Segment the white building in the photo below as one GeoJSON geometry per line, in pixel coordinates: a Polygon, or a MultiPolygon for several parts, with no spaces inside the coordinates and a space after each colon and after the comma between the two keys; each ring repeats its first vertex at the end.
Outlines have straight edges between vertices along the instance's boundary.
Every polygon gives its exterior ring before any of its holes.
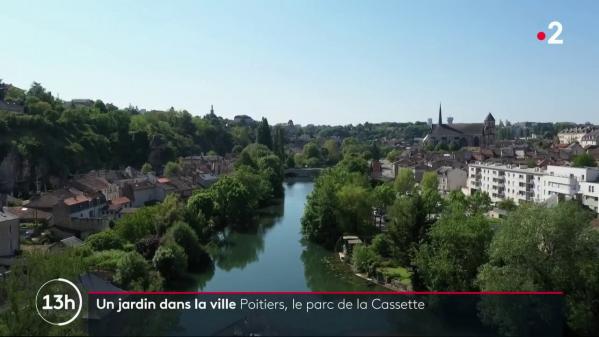
{"type": "Polygon", "coordinates": [[[4,212],[0,206],[0,258],[5,257],[9,257],[14,256],[16,252],[20,249],[19,219],[15,216],[8,212],[4,212]]]}
{"type": "Polygon", "coordinates": [[[541,178],[542,186],[542,191],[544,199],[546,199],[553,195],[557,195],[560,200],[569,199],[578,199],[595,211],[598,212],[597,201],[599,197],[599,168],[580,168],[560,166],[548,166],[545,175],[541,178]]]}
{"type": "Polygon", "coordinates": [[[582,127],[575,127],[562,130],[558,133],[558,137],[561,144],[569,144],[577,142],[581,143],[584,136],[593,131],[597,130],[597,128],[593,126],[586,126],[582,127]]]}
{"type": "Polygon", "coordinates": [[[543,175],[543,171],[539,168],[529,168],[524,165],[508,165],[477,162],[469,166],[467,185],[467,191],[469,195],[478,190],[487,193],[493,202],[497,202],[507,199],[511,199],[517,204],[523,201],[531,201],[538,202],[542,201],[541,197],[540,180],[543,175]]]}
{"type": "Polygon", "coordinates": [[[559,200],[567,200],[574,199],[578,200],[599,214],[599,168],[579,168],[563,166],[548,166],[546,170],[538,168],[528,168],[524,166],[481,163],[469,164],[467,187],[467,194],[479,190],[487,193],[494,203],[506,199],[511,199],[518,204],[523,201],[543,202],[556,195],[559,200]]]}
{"type": "Polygon", "coordinates": [[[599,130],[595,130],[588,133],[581,138],[581,140],[580,144],[584,147],[591,146],[595,146],[599,145],[599,130]]]}

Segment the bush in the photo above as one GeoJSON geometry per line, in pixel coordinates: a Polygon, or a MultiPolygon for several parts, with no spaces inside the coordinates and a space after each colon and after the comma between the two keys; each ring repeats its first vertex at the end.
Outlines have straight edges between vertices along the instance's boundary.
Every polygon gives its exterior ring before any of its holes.
{"type": "Polygon", "coordinates": [[[151,259],[154,255],[160,244],[160,239],[154,236],[151,236],[141,239],[135,244],[135,248],[138,253],[142,255],[146,259],[151,259]]]}
{"type": "Polygon", "coordinates": [[[94,252],[91,256],[85,257],[85,264],[91,266],[99,270],[117,272],[119,262],[126,253],[126,252],[119,250],[105,250],[103,251],[94,252]]]}
{"type": "Polygon", "coordinates": [[[183,248],[179,245],[171,241],[160,246],[157,250],[153,258],[152,262],[154,266],[167,281],[172,281],[184,275],[187,269],[187,256],[183,248]]]}
{"type": "Polygon", "coordinates": [[[385,234],[378,234],[373,238],[372,242],[371,247],[376,254],[382,257],[389,257],[392,255],[393,243],[389,237],[385,234]]]}
{"type": "Polygon", "coordinates": [[[125,241],[120,237],[112,230],[108,230],[96,234],[90,235],[85,241],[86,243],[92,250],[97,251],[116,249],[122,249],[125,243],[125,241]]]}
{"type": "Polygon", "coordinates": [[[195,232],[188,224],[181,222],[177,222],[167,231],[166,240],[177,244],[183,248],[187,256],[187,264],[190,269],[200,269],[208,265],[210,261],[210,258],[206,251],[202,248],[195,232]]]}
{"type": "Polygon", "coordinates": [[[372,248],[364,245],[360,245],[355,247],[353,251],[352,256],[353,265],[357,272],[366,273],[371,276],[375,272],[377,265],[381,259],[372,248]]]}
{"type": "Polygon", "coordinates": [[[120,286],[129,290],[156,290],[162,288],[162,282],[159,276],[152,272],[149,264],[138,252],[130,252],[124,254],[119,260],[116,267],[116,272],[113,280],[120,286]]]}

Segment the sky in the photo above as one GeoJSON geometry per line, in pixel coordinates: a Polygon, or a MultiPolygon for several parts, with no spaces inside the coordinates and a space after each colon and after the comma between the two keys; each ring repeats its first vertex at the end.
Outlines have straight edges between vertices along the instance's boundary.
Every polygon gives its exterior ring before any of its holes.
{"type": "Polygon", "coordinates": [[[4,32],[0,45],[0,79],[26,89],[36,80],[62,99],[83,98],[101,99],[123,107],[132,105],[147,109],[184,109],[195,115],[205,115],[213,104],[217,114],[230,118],[239,114],[268,118],[271,124],[291,120],[300,124],[334,124],[423,121],[430,117],[436,121],[440,101],[443,106],[444,117],[453,116],[455,122],[481,122],[489,111],[499,120],[599,122],[599,31],[597,24],[599,1],[340,1],[325,0],[315,1],[118,1],[5,1],[0,6],[0,20],[4,32]],[[563,45],[550,45],[536,39],[537,32],[543,31],[550,37],[549,22],[561,21],[563,45]]]}

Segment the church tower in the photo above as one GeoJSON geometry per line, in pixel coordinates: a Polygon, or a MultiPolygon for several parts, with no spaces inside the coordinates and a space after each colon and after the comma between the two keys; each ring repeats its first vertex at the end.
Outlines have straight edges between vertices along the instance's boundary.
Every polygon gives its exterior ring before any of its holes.
{"type": "Polygon", "coordinates": [[[484,145],[489,146],[489,145],[493,145],[495,142],[495,120],[492,114],[488,112],[488,114],[484,121],[484,127],[483,131],[484,141],[484,145]]]}

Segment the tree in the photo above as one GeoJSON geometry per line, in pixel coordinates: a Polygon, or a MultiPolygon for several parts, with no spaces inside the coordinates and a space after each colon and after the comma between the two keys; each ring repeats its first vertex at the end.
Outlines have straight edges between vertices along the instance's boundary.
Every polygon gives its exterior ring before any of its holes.
{"type": "Polygon", "coordinates": [[[308,196],[301,221],[303,235],[309,240],[324,245],[325,247],[332,248],[341,234],[336,215],[336,211],[337,199],[335,183],[331,172],[326,172],[317,178],[314,189],[308,196]]]}
{"type": "Polygon", "coordinates": [[[391,162],[395,162],[401,153],[399,150],[395,149],[393,149],[387,153],[386,159],[391,162]]]}
{"type": "Polygon", "coordinates": [[[428,190],[437,191],[438,189],[438,177],[436,172],[432,171],[428,171],[423,174],[423,175],[421,183],[422,189],[423,191],[428,190]]]}
{"type": "Polygon", "coordinates": [[[117,264],[116,272],[113,280],[120,286],[126,289],[138,291],[151,290],[162,290],[162,279],[151,271],[148,263],[138,252],[130,252],[123,255],[117,264]]]}
{"type": "Polygon", "coordinates": [[[188,259],[184,249],[179,245],[173,242],[168,242],[161,245],[156,252],[152,260],[154,266],[167,281],[172,281],[177,279],[184,275],[188,267],[187,263],[188,259]]]}
{"type": "Polygon", "coordinates": [[[343,232],[355,234],[366,234],[371,232],[373,228],[373,224],[371,220],[372,206],[370,199],[369,191],[364,187],[357,185],[345,185],[341,187],[337,193],[337,200],[342,207],[337,211],[340,227],[343,232]]]}
{"type": "Polygon", "coordinates": [[[166,240],[170,240],[183,248],[187,256],[187,264],[190,269],[197,270],[204,268],[210,264],[210,258],[206,251],[200,245],[197,234],[194,231],[189,225],[183,222],[178,222],[169,228],[166,234],[166,240]]]}
{"type": "Polygon", "coordinates": [[[274,154],[278,156],[282,162],[285,160],[285,142],[284,131],[282,127],[278,126],[277,125],[274,129],[274,133],[273,150],[274,154]]]}
{"type": "Polygon", "coordinates": [[[258,144],[260,144],[265,145],[268,149],[272,149],[273,147],[271,132],[270,127],[266,118],[263,117],[261,122],[258,127],[257,132],[257,137],[256,139],[258,144]]]}
{"type": "MultiPolygon", "coordinates": [[[[570,328],[579,334],[596,335],[599,330],[599,307],[596,302],[599,295],[599,233],[589,224],[593,216],[589,210],[585,209],[574,201],[565,201],[552,208],[546,208],[540,205],[523,205],[506,217],[492,241],[489,250],[490,261],[482,267],[478,276],[478,283],[482,291],[563,291],[566,296],[567,321],[570,328]]],[[[491,318],[498,318],[498,312],[487,313],[491,318]]],[[[512,334],[524,331],[512,331],[518,326],[510,327],[512,334]]]]}
{"type": "Polygon", "coordinates": [[[587,153],[584,153],[574,157],[573,161],[573,165],[576,167],[595,167],[597,166],[597,162],[595,160],[591,155],[587,153]]]}
{"type": "Polygon", "coordinates": [[[296,164],[295,162],[294,155],[291,154],[287,156],[286,163],[286,167],[289,168],[295,168],[296,164]]]}
{"type": "Polygon", "coordinates": [[[370,147],[370,155],[372,160],[379,160],[381,157],[381,151],[377,143],[375,142],[373,142],[370,147]]]}
{"type": "Polygon", "coordinates": [[[243,184],[239,178],[228,176],[224,176],[217,181],[211,188],[214,198],[216,213],[224,223],[231,225],[246,226],[251,219],[253,214],[253,210],[257,204],[256,196],[251,194],[247,187],[243,184]]]}
{"type": "Polygon", "coordinates": [[[413,192],[416,183],[415,180],[414,175],[412,170],[408,168],[400,168],[395,179],[394,186],[396,191],[402,194],[407,194],[413,192]]]}
{"type": "Polygon", "coordinates": [[[333,139],[327,139],[323,144],[322,149],[323,147],[323,153],[325,149],[326,151],[326,159],[329,164],[333,164],[337,163],[340,159],[341,155],[340,154],[339,147],[337,141],[333,139]]]}
{"type": "Polygon", "coordinates": [[[409,196],[403,196],[395,200],[389,211],[390,220],[388,233],[394,244],[396,258],[404,265],[409,265],[413,250],[417,244],[423,238],[427,228],[425,218],[422,214],[422,208],[419,194],[409,196]]]}
{"type": "Polygon", "coordinates": [[[366,273],[369,275],[373,275],[376,270],[377,265],[381,259],[371,247],[363,245],[359,245],[354,248],[352,255],[352,261],[354,268],[357,272],[366,273]]]}
{"type": "Polygon", "coordinates": [[[377,234],[373,239],[371,245],[372,250],[378,255],[384,258],[388,258],[392,257],[394,248],[393,246],[393,242],[390,237],[386,234],[377,234]]]}
{"type": "Polygon", "coordinates": [[[153,171],[152,165],[149,163],[144,163],[141,169],[141,171],[143,174],[147,174],[153,171]]]}
{"type": "Polygon", "coordinates": [[[164,171],[164,175],[168,177],[174,177],[179,175],[182,173],[182,169],[180,165],[176,162],[169,161],[165,166],[164,171]]]}
{"type": "Polygon", "coordinates": [[[499,208],[507,211],[512,211],[516,209],[517,207],[517,206],[512,199],[505,199],[501,201],[496,205],[499,207],[499,208]]]}
{"type": "Polygon", "coordinates": [[[377,186],[373,189],[373,202],[375,206],[379,208],[384,210],[393,203],[395,199],[396,193],[392,185],[388,183],[384,183],[386,184],[381,184],[377,186]]]}
{"type": "Polygon", "coordinates": [[[482,214],[466,215],[463,209],[456,207],[444,212],[440,219],[432,225],[427,236],[428,240],[419,247],[414,260],[419,274],[427,288],[436,291],[461,291],[476,290],[475,282],[478,268],[488,260],[487,251],[493,233],[488,220],[482,214]]]}
{"type": "Polygon", "coordinates": [[[85,242],[92,250],[97,251],[115,249],[122,249],[125,243],[123,239],[117,235],[115,231],[111,230],[107,230],[99,233],[93,234],[86,238],[85,242]]]}
{"type": "Polygon", "coordinates": [[[491,208],[491,200],[489,196],[486,192],[477,191],[471,195],[468,199],[469,211],[472,213],[484,213],[488,212],[491,208]]]}

